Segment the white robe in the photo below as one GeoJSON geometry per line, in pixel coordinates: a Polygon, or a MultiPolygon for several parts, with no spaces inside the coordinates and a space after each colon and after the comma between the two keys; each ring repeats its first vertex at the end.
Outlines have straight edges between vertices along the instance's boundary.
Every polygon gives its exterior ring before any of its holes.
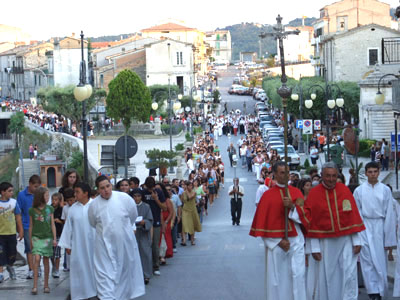
{"type": "Polygon", "coordinates": [[[142,295],[145,293],[144,280],[137,242],[132,228],[138,215],[136,205],[134,201],[128,194],[120,192],[113,191],[111,197],[107,200],[101,197],[100,195],[95,198],[89,209],[88,215],[90,224],[96,228],[96,233],[94,257],[94,266],[98,295],[101,300],[124,300],[133,299],[142,295]]]}
{"type": "Polygon", "coordinates": [[[397,227],[396,225],[397,231],[397,250],[396,265],[394,277],[393,297],[400,297],[400,246],[400,232],[399,228],[400,220],[400,205],[398,201],[394,199],[392,199],[392,200],[394,204],[394,208],[396,213],[397,221],[397,227]]]}
{"type": "Polygon", "coordinates": [[[306,243],[311,243],[311,253],[322,253],[322,260],[318,262],[313,259],[312,255],[308,256],[311,263],[309,263],[308,272],[317,280],[314,284],[315,291],[313,292],[314,296],[313,300],[358,300],[357,261],[358,255],[354,255],[353,246],[361,245],[361,240],[359,234],[355,234],[334,238],[308,238],[306,243]]]}
{"type": "Polygon", "coordinates": [[[289,218],[295,221],[295,227],[298,234],[296,237],[289,237],[290,247],[288,252],[283,251],[278,245],[282,238],[263,238],[266,257],[265,280],[266,300],[306,300],[305,279],[305,266],[304,243],[304,237],[299,225],[296,223],[300,223],[299,217],[296,210],[290,212],[289,218]]]}
{"type": "Polygon", "coordinates": [[[90,226],[88,218],[88,210],[91,204],[91,200],[85,205],[83,205],[79,202],[77,202],[69,208],[68,217],[64,227],[62,233],[58,246],[68,249],[71,249],[70,262],[70,285],[71,299],[74,300],[91,298],[97,296],[95,277],[94,279],[93,256],[95,234],[95,230],[90,226]]]}
{"type": "Polygon", "coordinates": [[[383,296],[387,293],[388,287],[386,259],[386,253],[383,247],[391,247],[396,246],[395,216],[393,208],[392,195],[390,189],[385,185],[379,182],[373,186],[367,182],[365,182],[355,190],[354,195],[359,211],[364,223],[366,230],[360,233],[363,245],[361,250],[360,257],[361,268],[365,286],[368,294],[379,294],[383,296]]]}
{"type": "Polygon", "coordinates": [[[266,191],[269,190],[269,187],[264,184],[263,184],[259,186],[256,192],[256,197],[255,204],[257,207],[259,203],[261,198],[266,191]]]}

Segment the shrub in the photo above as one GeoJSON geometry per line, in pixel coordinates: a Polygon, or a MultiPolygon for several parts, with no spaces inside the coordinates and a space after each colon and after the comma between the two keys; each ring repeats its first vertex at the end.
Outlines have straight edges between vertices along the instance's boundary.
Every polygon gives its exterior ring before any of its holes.
{"type": "Polygon", "coordinates": [[[180,143],[175,146],[175,151],[180,151],[184,150],[184,144],[182,143],[180,143]]]}
{"type": "Polygon", "coordinates": [[[192,138],[189,132],[187,132],[185,136],[185,138],[187,142],[192,142],[192,138]]]}

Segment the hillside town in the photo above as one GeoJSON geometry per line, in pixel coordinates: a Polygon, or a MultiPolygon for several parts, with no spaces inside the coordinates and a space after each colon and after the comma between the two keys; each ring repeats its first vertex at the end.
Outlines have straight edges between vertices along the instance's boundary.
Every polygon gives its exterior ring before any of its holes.
{"type": "MultiPolygon", "coordinates": [[[[22,25],[0,23],[0,299],[98,299],[102,300],[157,299],[205,299],[359,300],[400,299],[400,203],[399,174],[400,142],[400,8],[381,0],[339,0],[312,4],[313,14],[306,10],[286,15],[274,7],[275,17],[262,23],[243,12],[242,22],[205,31],[207,20],[196,27],[189,16],[158,22],[149,15],[153,25],[139,29],[114,27],[115,35],[94,36],[88,27],[66,35],[49,35],[43,40],[22,25]]],[[[285,0],[289,10],[294,1],[285,0]]]]}

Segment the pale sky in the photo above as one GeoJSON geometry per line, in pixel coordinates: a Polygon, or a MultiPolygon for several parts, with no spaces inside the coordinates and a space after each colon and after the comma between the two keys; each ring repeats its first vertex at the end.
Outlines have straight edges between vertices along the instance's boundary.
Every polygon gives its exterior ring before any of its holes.
{"type": "MultiPolygon", "coordinates": [[[[319,9],[326,5],[334,2],[334,0],[267,0],[246,1],[232,0],[202,0],[198,1],[168,0],[114,0],[110,1],[100,0],[35,0],[3,0],[1,4],[2,15],[0,20],[2,24],[18,27],[31,34],[33,39],[46,39],[57,36],[69,36],[73,32],[77,34],[83,29],[85,36],[117,35],[117,34],[138,32],[142,29],[158,24],[169,19],[184,21],[188,27],[193,27],[205,31],[245,22],[252,22],[264,24],[273,24],[277,15],[281,14],[284,23],[301,16],[314,17],[319,17],[319,9]]],[[[394,8],[400,5],[398,0],[386,0],[385,2],[394,8]]]]}

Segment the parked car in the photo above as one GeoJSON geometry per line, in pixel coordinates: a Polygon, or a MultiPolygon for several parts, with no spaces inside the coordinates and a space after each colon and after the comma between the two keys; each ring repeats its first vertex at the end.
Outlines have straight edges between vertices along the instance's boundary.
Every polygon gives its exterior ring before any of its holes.
{"type": "Polygon", "coordinates": [[[267,98],[267,96],[264,90],[259,90],[255,95],[255,99],[258,100],[265,101],[267,98]]]}
{"type": "Polygon", "coordinates": [[[284,143],[281,141],[273,140],[268,142],[266,148],[268,152],[272,146],[280,146],[284,147],[284,143]]]}
{"type": "Polygon", "coordinates": [[[243,86],[235,84],[233,84],[228,91],[228,92],[230,95],[235,94],[236,94],[239,89],[243,88],[243,86]]]}
{"type": "MultiPolygon", "coordinates": [[[[290,159],[290,161],[288,163],[290,169],[296,169],[297,167],[300,163],[300,157],[297,153],[293,146],[289,145],[287,146],[288,152],[288,156],[290,159]]],[[[271,149],[276,149],[282,160],[284,160],[284,146],[271,146],[271,149]]]]}

